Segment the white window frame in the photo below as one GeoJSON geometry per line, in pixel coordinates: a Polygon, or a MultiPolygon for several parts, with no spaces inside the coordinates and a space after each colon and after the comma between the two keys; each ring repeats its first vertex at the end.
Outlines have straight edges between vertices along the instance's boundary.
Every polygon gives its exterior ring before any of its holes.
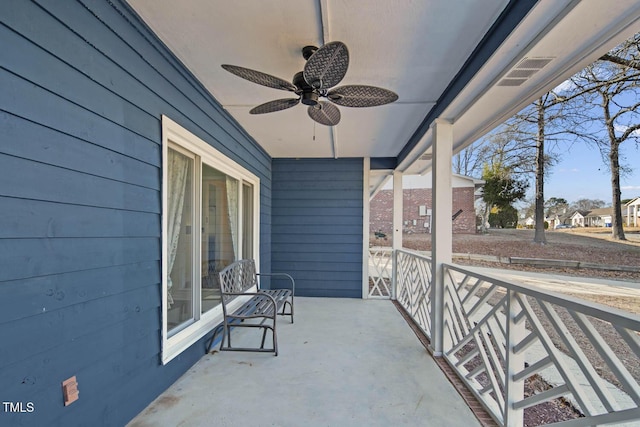
{"type": "MultiPolygon", "coordinates": [[[[220,309],[213,309],[205,313],[201,313],[200,297],[201,293],[201,280],[193,280],[194,304],[194,322],[169,337],[167,328],[168,324],[167,276],[168,270],[168,250],[167,246],[168,226],[168,219],[165,214],[168,210],[168,199],[166,191],[168,187],[168,168],[166,167],[169,147],[182,152],[186,151],[196,156],[195,175],[198,182],[194,184],[195,202],[197,223],[192,225],[194,230],[200,230],[202,197],[201,184],[201,164],[206,164],[239,181],[238,214],[238,244],[236,256],[240,257],[242,253],[243,232],[242,221],[243,215],[242,196],[243,182],[253,186],[253,258],[259,266],[260,206],[260,181],[258,177],[163,114],[162,119],[162,281],[162,344],[161,355],[162,363],[166,364],[211,331],[215,326],[222,322],[222,313],[220,309]]],[[[194,274],[200,274],[201,256],[201,233],[194,233],[194,274]]]]}

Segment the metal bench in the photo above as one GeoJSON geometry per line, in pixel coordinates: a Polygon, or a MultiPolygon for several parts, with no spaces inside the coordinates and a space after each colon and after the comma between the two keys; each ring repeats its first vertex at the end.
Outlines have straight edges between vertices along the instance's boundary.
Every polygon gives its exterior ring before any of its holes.
{"type": "Polygon", "coordinates": [[[273,352],[276,357],[278,353],[276,326],[276,315],[289,315],[293,324],[295,281],[290,275],[283,273],[261,274],[256,272],[254,259],[236,261],[225,268],[219,273],[221,297],[223,312],[223,322],[215,328],[213,335],[207,343],[207,352],[209,352],[217,334],[221,329],[223,334],[220,347],[220,351],[244,351],[273,352]],[[231,329],[236,327],[262,328],[263,332],[260,347],[231,347],[231,329]],[[264,290],[259,288],[258,276],[279,276],[289,279],[291,283],[291,289],[276,289],[264,290]],[[272,330],[273,344],[272,348],[265,348],[265,342],[267,330],[272,330]],[[239,306],[233,305],[234,309],[230,308],[231,303],[238,299],[242,301],[239,306]]]}

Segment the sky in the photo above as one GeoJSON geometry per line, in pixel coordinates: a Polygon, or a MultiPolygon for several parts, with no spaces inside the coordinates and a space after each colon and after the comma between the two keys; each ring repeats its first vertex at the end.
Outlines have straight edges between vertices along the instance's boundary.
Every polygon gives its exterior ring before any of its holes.
{"type": "MultiPolygon", "coordinates": [[[[559,157],[560,161],[551,168],[545,179],[544,195],[546,200],[552,197],[563,198],[570,203],[584,198],[589,199],[599,199],[605,201],[606,206],[611,206],[612,199],[611,180],[611,175],[597,148],[575,143],[569,151],[561,152],[559,157]]],[[[629,140],[620,145],[622,153],[626,158],[625,164],[633,169],[632,173],[621,178],[621,200],[640,197],[640,150],[633,141],[629,140]]],[[[530,187],[528,196],[533,199],[533,188],[530,187]]]]}
{"type": "MultiPolygon", "coordinates": [[[[581,199],[597,199],[605,201],[605,206],[612,206],[611,174],[608,167],[608,158],[603,158],[597,147],[578,142],[574,142],[569,148],[562,151],[556,151],[558,163],[551,167],[545,179],[544,194],[546,200],[552,197],[563,198],[571,203],[581,199]]],[[[620,164],[631,169],[631,172],[620,176],[621,200],[630,199],[640,196],[640,149],[632,137],[620,144],[620,164]]],[[[633,105],[638,94],[634,91],[619,98],[626,105],[633,105]]],[[[572,86],[571,80],[567,80],[553,90],[557,93],[561,93],[572,86]]],[[[594,132],[604,133],[601,125],[595,126],[594,132]]],[[[534,191],[530,187],[528,197],[534,199],[534,191]]],[[[625,127],[616,127],[617,131],[622,132],[625,127]]],[[[596,109],[595,116],[601,115],[600,111],[596,109]]]]}

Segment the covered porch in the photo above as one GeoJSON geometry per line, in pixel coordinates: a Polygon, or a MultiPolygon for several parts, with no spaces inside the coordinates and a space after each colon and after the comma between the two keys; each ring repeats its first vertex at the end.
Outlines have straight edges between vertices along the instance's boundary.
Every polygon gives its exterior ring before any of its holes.
{"type": "MultiPolygon", "coordinates": [[[[521,426],[525,408],[560,396],[573,395],[586,417],[565,425],[635,422],[640,416],[640,386],[627,365],[640,357],[639,318],[467,271],[451,264],[451,156],[632,34],[640,20],[640,2],[633,0],[342,1],[326,0],[225,1],[81,0],[66,2],[10,0],[1,2],[0,109],[0,195],[5,214],[0,217],[1,334],[0,375],[11,408],[36,407],[33,413],[3,413],[0,423],[20,425],[124,425],[159,395],[154,407],[135,421],[136,425],[299,424],[301,419],[321,424],[384,424],[473,425],[477,423],[390,301],[362,301],[372,296],[396,299],[431,340],[430,351],[450,365],[500,425],[521,426]],[[301,299],[295,326],[281,321],[281,356],[203,354],[204,341],[223,315],[212,290],[219,263],[253,257],[262,273],[286,271],[295,277],[301,299]],[[351,52],[349,70],[340,85],[371,85],[396,92],[399,101],[370,108],[343,108],[339,126],[325,126],[295,99],[277,100],[291,84],[260,86],[221,67],[229,64],[288,80],[305,67],[304,46],[322,46],[342,40],[351,52]],[[399,215],[394,221],[393,250],[376,258],[369,250],[369,200],[390,176],[400,185],[403,175],[433,173],[432,258],[403,251],[399,215]],[[569,312],[604,361],[588,361],[573,337],[562,343],[582,373],[576,377],[547,331],[563,331],[564,320],[553,315],[556,306],[569,312]],[[523,395],[525,379],[551,368],[560,374],[559,386],[531,398],[523,395]],[[591,327],[591,317],[610,325],[635,357],[621,361],[602,335],[591,327]],[[595,370],[605,365],[631,401],[618,402],[595,370]],[[256,116],[250,111],[273,101],[287,110],[256,116]],[[60,386],[75,380],[81,397],[72,401],[60,386]],[[543,350],[536,359],[525,359],[525,351],[535,344],[543,350]],[[532,300],[543,309],[544,325],[528,304],[532,300]],[[586,380],[600,404],[592,404],[583,385],[586,380]]],[[[402,210],[396,197],[395,216],[402,210]]]]}
{"type": "MultiPolygon", "coordinates": [[[[348,425],[387,426],[398,425],[441,425],[476,426],[480,423],[411,330],[391,301],[367,301],[355,299],[315,298],[298,298],[295,325],[283,318],[278,327],[281,352],[277,357],[256,353],[225,352],[206,355],[192,368],[130,423],[130,427],[154,426],[199,425],[234,426],[249,425],[307,426],[348,425]]],[[[238,341],[256,339],[248,333],[235,336],[238,341]]]]}
{"type": "MultiPolygon", "coordinates": [[[[566,422],[565,426],[634,422],[639,418],[640,388],[626,361],[618,358],[608,338],[611,331],[637,358],[640,351],[638,318],[460,268],[452,263],[452,156],[632,34],[640,17],[638,3],[522,1],[468,2],[462,7],[436,1],[390,8],[381,1],[366,5],[325,1],[301,4],[275,11],[217,5],[216,12],[197,0],[192,9],[182,11],[143,0],[131,0],[130,5],[236,121],[272,156],[271,228],[268,270],[289,272],[302,278],[302,295],[396,299],[429,340],[431,355],[444,360],[499,425],[523,426],[524,410],[560,398],[571,399],[584,417],[566,422]],[[346,83],[368,82],[398,92],[399,101],[372,109],[343,109],[340,124],[323,128],[309,121],[294,99],[279,100],[278,113],[255,117],[255,109],[266,108],[275,96],[272,89],[255,87],[254,68],[280,78],[302,67],[299,42],[308,38],[308,28],[316,28],[315,46],[344,39],[353,54],[346,83]],[[414,174],[433,175],[432,254],[428,258],[402,248],[402,176],[414,174]],[[369,200],[391,178],[394,182],[393,251],[378,259],[369,252],[369,200]],[[526,394],[526,381],[552,371],[557,379],[549,389],[526,394]],[[598,371],[603,364],[626,398],[619,400],[598,371]],[[602,358],[590,361],[581,347],[586,341],[602,358]],[[228,74],[227,64],[251,69],[235,76],[228,74]],[[594,329],[600,321],[610,325],[606,334],[594,329]],[[566,333],[568,323],[579,325],[577,334],[566,333]],[[370,266],[386,262],[384,272],[370,266]],[[238,24],[242,20],[252,23],[250,28],[238,24]],[[210,40],[229,41],[210,46],[210,40]]],[[[216,385],[216,397],[247,419],[233,419],[229,423],[262,420],[265,410],[250,414],[233,405],[248,396],[290,419],[268,418],[264,423],[285,424],[309,423],[309,416],[319,424],[352,422],[389,423],[469,425],[471,421],[452,419],[462,401],[458,395],[432,393],[451,385],[433,386],[432,377],[445,380],[439,371],[424,377],[428,390],[414,382],[435,365],[411,337],[424,363],[416,368],[392,344],[412,333],[394,312],[404,331],[387,328],[392,322],[371,319],[359,310],[332,310],[335,304],[362,304],[363,310],[376,310],[381,302],[368,303],[317,300],[307,304],[311,314],[323,316],[310,330],[291,331],[293,363],[277,363],[246,355],[231,356],[223,368],[225,382],[216,385]],[[332,345],[333,329],[339,330],[346,344],[332,345]],[[315,339],[324,343],[309,353],[307,349],[315,339]],[[378,366],[386,375],[371,383],[378,366]],[[257,378],[245,375],[263,363],[257,378]],[[437,399],[422,408],[421,397],[437,399]],[[392,403],[386,407],[372,405],[370,401],[392,403]],[[387,384],[388,392],[380,394],[379,384],[387,384]],[[274,385],[284,376],[283,390],[274,385]],[[441,419],[436,408],[447,407],[441,419]],[[409,392],[403,382],[418,387],[409,392]],[[393,366],[394,354],[402,366],[393,366]],[[294,389],[308,382],[309,388],[294,389]],[[339,323],[331,328],[329,318],[339,323]]],[[[209,354],[196,370],[215,370],[220,356],[209,354]]],[[[227,416],[215,411],[218,422],[227,416]]],[[[196,424],[187,414],[183,421],[196,424]]]]}
{"type": "MultiPolygon", "coordinates": [[[[597,292],[634,296],[640,294],[639,284],[622,282],[584,283],[577,278],[538,274],[534,281],[485,269],[445,264],[443,283],[434,283],[430,257],[409,250],[371,250],[369,299],[296,298],[296,321],[293,325],[283,318],[278,327],[281,352],[277,358],[258,353],[220,353],[213,349],[133,420],[129,427],[184,425],[340,425],[502,425],[507,426],[540,425],[539,415],[544,413],[542,424],[569,426],[611,425],[636,426],[640,417],[640,316],[551,291],[558,286],[586,286],[597,292]],[[441,353],[436,347],[436,338],[441,344],[441,353]]],[[[255,345],[261,336],[243,331],[234,335],[235,346],[255,345]]]]}

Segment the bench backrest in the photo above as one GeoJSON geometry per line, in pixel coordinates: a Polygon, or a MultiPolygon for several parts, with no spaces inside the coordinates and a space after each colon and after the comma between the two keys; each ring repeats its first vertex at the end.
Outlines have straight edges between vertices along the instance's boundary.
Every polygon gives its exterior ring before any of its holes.
{"type": "Polygon", "coordinates": [[[231,293],[244,293],[257,284],[255,263],[253,259],[237,260],[219,272],[220,284],[220,288],[223,301],[225,304],[236,298],[238,295],[228,295],[231,293]]]}

